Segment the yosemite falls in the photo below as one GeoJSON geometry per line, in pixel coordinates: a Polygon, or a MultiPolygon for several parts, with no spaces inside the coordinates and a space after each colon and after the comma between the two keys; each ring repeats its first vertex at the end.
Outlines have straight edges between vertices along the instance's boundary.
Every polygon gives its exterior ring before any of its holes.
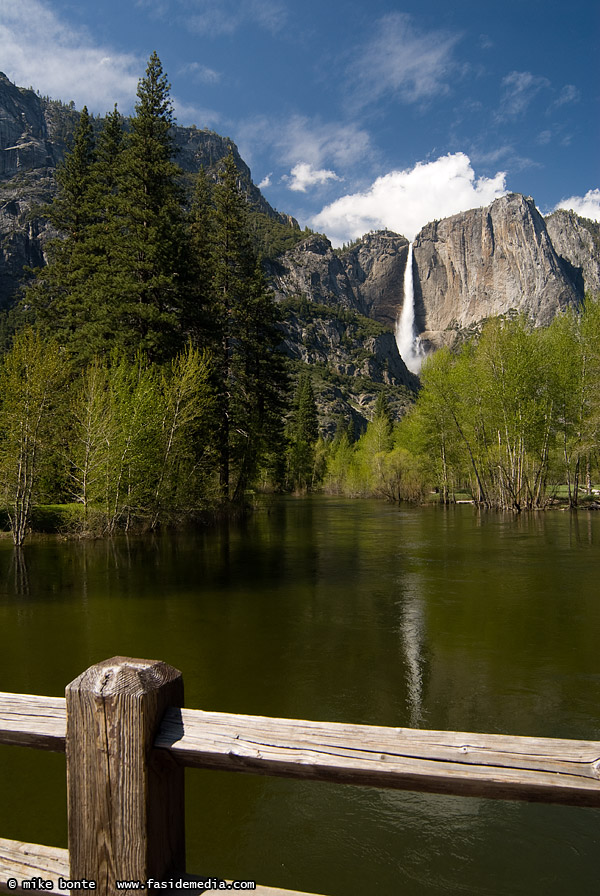
{"type": "Polygon", "coordinates": [[[418,337],[415,333],[414,320],[414,294],[413,271],[413,245],[412,241],[409,245],[406,267],[404,277],[404,299],[401,313],[396,324],[395,334],[398,350],[403,360],[410,371],[417,375],[424,359],[422,346],[418,337]]]}

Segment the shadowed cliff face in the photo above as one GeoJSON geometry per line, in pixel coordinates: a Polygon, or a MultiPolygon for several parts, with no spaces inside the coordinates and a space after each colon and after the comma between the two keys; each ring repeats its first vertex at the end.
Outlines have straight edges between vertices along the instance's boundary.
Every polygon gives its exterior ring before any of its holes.
{"type": "Polygon", "coordinates": [[[403,301],[403,282],[408,252],[408,242],[405,237],[388,231],[367,234],[354,246],[340,253],[335,252],[326,236],[314,235],[304,240],[269,267],[270,280],[278,297],[304,296],[310,300],[324,305],[344,307],[373,318],[393,329],[403,301]]]}
{"type": "Polygon", "coordinates": [[[50,138],[42,101],[33,91],[21,89],[12,84],[4,74],[0,73],[0,178],[8,179],[19,173],[33,169],[41,169],[54,166],[62,155],[62,148],[55,144],[50,138]]]}
{"type": "Polygon", "coordinates": [[[573,278],[580,278],[580,284],[585,292],[600,293],[600,224],[580,217],[572,211],[560,209],[544,219],[547,230],[557,253],[572,272],[573,278]]]}

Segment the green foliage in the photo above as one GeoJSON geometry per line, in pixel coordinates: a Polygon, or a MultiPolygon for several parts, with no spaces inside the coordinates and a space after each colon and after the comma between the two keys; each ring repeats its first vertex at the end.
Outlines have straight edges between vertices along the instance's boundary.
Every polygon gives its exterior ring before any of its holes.
{"type": "Polygon", "coordinates": [[[297,226],[284,222],[262,212],[250,208],[248,217],[250,234],[255,252],[260,263],[266,260],[273,260],[290,250],[309,235],[310,231],[303,231],[297,226]]]}
{"type": "Polygon", "coordinates": [[[401,441],[402,424],[393,425],[384,394],[380,393],[374,410],[373,419],[368,425],[365,433],[353,445],[349,428],[342,422],[327,453],[324,481],[325,490],[331,493],[360,497],[374,496],[397,502],[401,501],[420,502],[424,499],[428,486],[428,478],[422,458],[401,441]]]}
{"type": "Polygon", "coordinates": [[[599,430],[598,399],[600,380],[600,310],[597,302],[588,301],[580,316],[571,311],[557,317],[547,330],[535,329],[522,318],[488,321],[478,342],[464,345],[455,356],[445,349],[435,354],[422,368],[422,389],[415,407],[403,425],[403,431],[418,453],[429,460],[429,470],[444,501],[451,501],[456,489],[467,489],[479,505],[517,511],[543,507],[552,500],[559,482],[566,481],[570,504],[576,507],[582,473],[585,468],[586,488],[591,489],[591,471],[596,462],[599,430]]]}
{"type": "Polygon", "coordinates": [[[109,533],[141,523],[152,528],[202,501],[206,492],[205,464],[211,453],[209,429],[212,402],[209,361],[206,355],[189,346],[162,369],[150,364],[141,355],[133,362],[114,356],[110,362],[94,360],[84,371],[72,394],[70,417],[68,461],[73,499],[84,506],[84,526],[101,526],[109,533]]]}
{"type": "Polygon", "coordinates": [[[64,368],[57,344],[43,341],[38,334],[29,329],[18,334],[9,353],[4,357],[0,372],[0,486],[8,513],[14,544],[19,546],[23,543],[29,525],[33,503],[43,463],[51,452],[52,443],[58,432],[52,426],[64,373],[64,368]]]}

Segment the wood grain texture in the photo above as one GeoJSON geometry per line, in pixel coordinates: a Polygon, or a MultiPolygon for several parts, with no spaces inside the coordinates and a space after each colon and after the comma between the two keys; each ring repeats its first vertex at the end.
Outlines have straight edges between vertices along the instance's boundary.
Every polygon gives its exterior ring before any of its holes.
{"type": "Polygon", "coordinates": [[[116,894],[116,879],[144,880],[150,878],[161,879],[185,870],[183,770],[166,752],[151,749],[166,706],[181,705],[183,698],[183,684],[180,672],[161,662],[116,657],[90,668],[66,687],[67,725],[66,747],[70,873],[72,878],[91,878],[98,882],[98,893],[104,896],[116,894]]]}
{"type": "MultiPolygon", "coordinates": [[[[69,880],[69,863],[67,850],[53,847],[49,847],[9,840],[0,838],[0,893],[16,893],[5,885],[8,878],[16,878],[20,885],[22,880],[37,877],[54,881],[55,888],[44,892],[68,894],[70,891],[58,889],[57,882],[59,877],[69,880]]],[[[257,885],[256,889],[249,891],[258,896],[312,896],[309,894],[257,885]]],[[[181,877],[188,880],[206,880],[199,875],[182,874],[181,877]]],[[[203,893],[203,889],[193,890],[180,890],[176,893],[203,893]]],[[[165,889],[158,892],[168,894],[165,889]]],[[[86,891],[89,895],[93,891],[86,891]]]]}
{"type": "Polygon", "coordinates": [[[326,723],[169,709],[154,745],[171,750],[185,766],[227,770],[322,781],[429,792],[600,807],[600,742],[435,731],[326,723]]]}
{"type": "Polygon", "coordinates": [[[0,838],[0,893],[14,893],[14,890],[9,890],[6,883],[9,878],[15,878],[19,883],[19,892],[23,892],[20,887],[21,881],[41,876],[44,880],[52,880],[54,884],[54,889],[44,892],[61,892],[65,894],[65,890],[59,891],[57,883],[59,877],[67,879],[69,875],[68,853],[66,849],[50,847],[10,840],[0,838]]]}
{"type": "Polygon", "coordinates": [[[66,721],[66,698],[57,698],[0,692],[0,744],[27,746],[55,752],[65,752],[66,721]]]}

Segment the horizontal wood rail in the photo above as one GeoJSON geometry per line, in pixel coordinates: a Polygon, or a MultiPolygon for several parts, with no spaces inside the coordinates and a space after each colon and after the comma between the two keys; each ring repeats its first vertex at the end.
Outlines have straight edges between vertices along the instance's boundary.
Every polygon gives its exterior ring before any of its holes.
{"type": "MultiPolygon", "coordinates": [[[[67,753],[67,774],[69,797],[69,851],[0,840],[0,890],[10,876],[18,880],[43,875],[49,880],[90,878],[98,882],[98,892],[115,894],[114,880],[170,879],[175,873],[189,881],[201,879],[185,874],[182,771],[184,767],[225,770],[301,779],[436,793],[600,807],[600,742],[421,730],[257,717],[183,709],[181,674],[164,664],[151,661],[114,658],[91,668],[67,687],[67,699],[0,693],[0,743],[67,753]],[[132,830],[139,852],[131,859],[132,830]],[[97,801],[104,790],[109,791],[105,805],[97,801]],[[107,846],[107,829],[113,838],[107,846]]],[[[291,892],[258,886],[253,892],[273,896],[291,892]]]]}

